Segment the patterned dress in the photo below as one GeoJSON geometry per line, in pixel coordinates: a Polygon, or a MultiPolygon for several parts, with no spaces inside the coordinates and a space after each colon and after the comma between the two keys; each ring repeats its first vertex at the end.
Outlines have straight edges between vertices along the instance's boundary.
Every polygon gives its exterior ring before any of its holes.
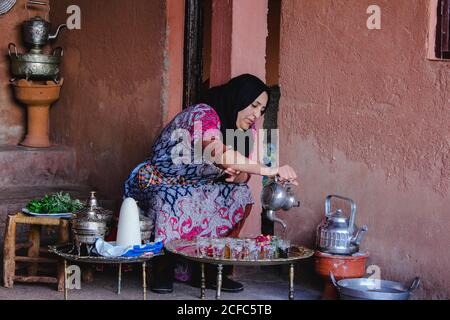
{"type": "Polygon", "coordinates": [[[226,183],[220,178],[224,171],[205,159],[199,162],[195,157],[198,153],[195,148],[200,142],[200,149],[203,135],[220,133],[220,121],[218,115],[212,107],[204,104],[199,104],[186,109],[180,113],[166,126],[153,146],[151,157],[134,169],[125,183],[125,196],[134,198],[147,215],[155,219],[155,240],[169,241],[176,239],[183,239],[188,240],[198,237],[220,237],[225,236],[243,219],[246,206],[253,203],[251,192],[246,183],[238,184],[226,183]],[[173,163],[173,154],[183,156],[186,161],[173,163]],[[176,134],[180,132],[188,134],[190,141],[183,140],[176,134]],[[191,147],[187,157],[186,153],[180,152],[184,147],[191,147]]]}

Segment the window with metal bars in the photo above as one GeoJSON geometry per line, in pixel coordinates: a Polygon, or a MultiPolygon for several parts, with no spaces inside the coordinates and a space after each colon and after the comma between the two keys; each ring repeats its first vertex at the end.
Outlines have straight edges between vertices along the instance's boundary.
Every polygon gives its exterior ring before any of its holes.
{"type": "Polygon", "coordinates": [[[450,59],[450,0],[438,0],[437,11],[436,35],[435,40],[435,54],[436,58],[441,59],[450,59]]]}

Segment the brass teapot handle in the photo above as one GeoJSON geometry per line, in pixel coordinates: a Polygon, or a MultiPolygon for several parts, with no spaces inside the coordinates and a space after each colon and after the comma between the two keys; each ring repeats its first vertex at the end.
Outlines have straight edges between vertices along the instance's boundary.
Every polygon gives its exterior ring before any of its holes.
{"type": "Polygon", "coordinates": [[[356,216],[356,204],[352,199],[336,195],[329,195],[326,197],[325,208],[325,215],[330,218],[331,212],[331,199],[333,198],[337,198],[351,203],[351,210],[349,223],[349,227],[352,231],[354,229],[356,216]]]}
{"type": "Polygon", "coordinates": [[[45,16],[45,20],[48,20],[50,9],[50,4],[46,2],[42,1],[29,0],[25,2],[25,8],[28,14],[28,18],[30,18],[30,14],[28,6],[29,4],[34,5],[38,5],[47,6],[47,12],[45,16]]]}

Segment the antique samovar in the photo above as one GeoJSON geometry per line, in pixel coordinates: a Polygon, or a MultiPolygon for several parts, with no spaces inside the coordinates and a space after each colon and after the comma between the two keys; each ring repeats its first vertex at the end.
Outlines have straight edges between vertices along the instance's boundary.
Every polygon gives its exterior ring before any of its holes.
{"type": "Polygon", "coordinates": [[[60,70],[59,68],[63,55],[63,49],[59,47],[53,50],[51,54],[44,54],[43,49],[46,44],[51,40],[57,38],[60,30],[67,26],[64,24],[60,25],[55,33],[51,35],[51,23],[46,20],[51,7],[48,3],[39,1],[27,1],[25,5],[28,13],[29,5],[43,5],[48,7],[46,19],[36,16],[24,21],[22,29],[24,42],[31,50],[27,53],[19,53],[15,44],[11,42],[8,46],[8,50],[11,61],[11,71],[12,75],[11,82],[17,79],[36,80],[53,80],[57,82],[60,70]]]}

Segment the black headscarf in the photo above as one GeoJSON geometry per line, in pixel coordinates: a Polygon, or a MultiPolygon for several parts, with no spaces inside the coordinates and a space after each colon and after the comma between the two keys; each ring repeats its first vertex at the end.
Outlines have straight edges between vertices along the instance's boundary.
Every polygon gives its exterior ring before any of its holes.
{"type": "MultiPolygon", "coordinates": [[[[216,111],[221,121],[221,130],[224,144],[233,145],[236,151],[237,145],[231,141],[226,141],[226,130],[229,129],[237,130],[236,123],[238,112],[246,108],[260,96],[263,92],[267,92],[268,96],[270,92],[269,88],[257,77],[250,74],[243,74],[232,79],[227,83],[223,85],[214,87],[208,90],[204,99],[204,101],[216,111]]],[[[251,139],[245,149],[245,156],[248,157],[254,142],[251,139]]]]}

